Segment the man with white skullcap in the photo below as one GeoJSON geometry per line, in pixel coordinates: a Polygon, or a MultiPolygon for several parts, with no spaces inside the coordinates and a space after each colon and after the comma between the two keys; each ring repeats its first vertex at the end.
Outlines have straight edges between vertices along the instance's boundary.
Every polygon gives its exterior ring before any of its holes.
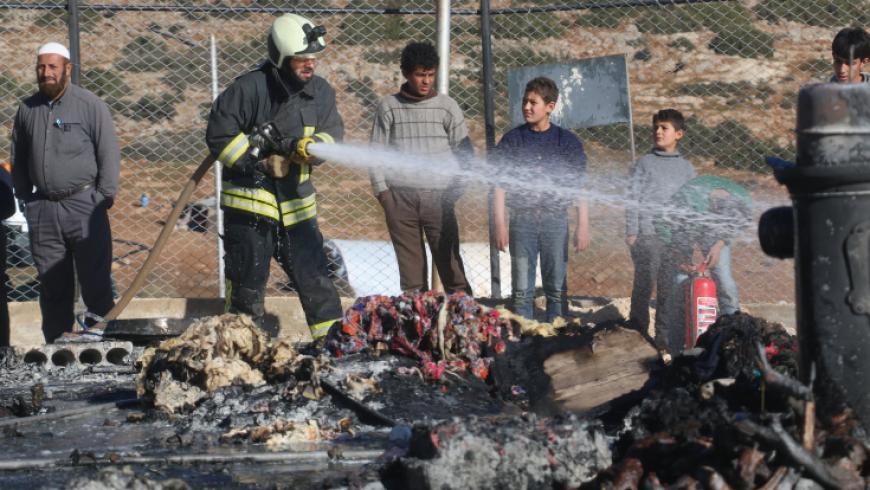
{"type": "Polygon", "coordinates": [[[12,141],[13,180],[16,196],[25,203],[24,214],[28,222],[32,256],[38,272],[41,290],[42,329],[48,343],[72,329],[74,318],[75,271],[80,282],[82,298],[89,312],[100,317],[108,313],[114,305],[111,282],[112,241],[107,211],[111,206],[118,187],[120,164],[120,150],[107,105],[91,92],[70,83],[72,67],[69,51],[60,43],[48,42],[37,50],[36,72],[39,91],[21,102],[14,121],[12,141]]]}

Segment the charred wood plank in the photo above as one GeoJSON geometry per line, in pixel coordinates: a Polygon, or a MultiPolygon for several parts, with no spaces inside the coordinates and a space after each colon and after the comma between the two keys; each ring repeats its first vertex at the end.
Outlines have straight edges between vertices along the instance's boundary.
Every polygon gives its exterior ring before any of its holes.
{"type": "Polygon", "coordinates": [[[613,400],[641,389],[650,379],[650,367],[659,361],[658,351],[637,331],[621,328],[599,331],[588,345],[567,351],[556,353],[543,361],[544,371],[551,381],[553,402],[562,410],[580,414],[594,412],[606,406],[613,400]]]}

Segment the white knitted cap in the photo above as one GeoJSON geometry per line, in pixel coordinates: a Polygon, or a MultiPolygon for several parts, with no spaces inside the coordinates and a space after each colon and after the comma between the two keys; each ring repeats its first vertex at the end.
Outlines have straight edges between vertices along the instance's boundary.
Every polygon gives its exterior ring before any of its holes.
{"type": "Polygon", "coordinates": [[[70,58],[70,54],[67,48],[63,45],[59,43],[54,42],[50,42],[41,46],[38,50],[37,55],[50,54],[55,54],[60,55],[69,60],[70,58]]]}

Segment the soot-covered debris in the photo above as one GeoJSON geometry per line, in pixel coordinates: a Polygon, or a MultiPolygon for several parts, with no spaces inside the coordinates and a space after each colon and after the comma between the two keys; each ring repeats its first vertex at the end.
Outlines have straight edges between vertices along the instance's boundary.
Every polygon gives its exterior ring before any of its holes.
{"type": "Polygon", "coordinates": [[[268,382],[286,382],[285,396],[299,395],[318,400],[322,394],[318,381],[319,361],[311,356],[300,355],[287,340],[269,341],[268,336],[246,316],[226,314],[216,317],[209,317],[197,321],[180,336],[163,342],[155,348],[148,348],[139,360],[140,372],[137,381],[137,395],[150,402],[156,407],[170,413],[190,409],[217,389],[233,385],[260,386],[268,382]]]}
{"type": "Polygon", "coordinates": [[[329,351],[339,357],[370,349],[389,352],[410,357],[419,361],[421,373],[427,380],[440,380],[446,371],[460,372],[469,371],[482,380],[488,379],[490,366],[495,355],[505,350],[507,342],[516,339],[518,333],[499,311],[482,307],[471,297],[459,292],[449,296],[430,291],[411,295],[389,296],[372,296],[361,298],[344,314],[340,331],[331,336],[327,343],[329,351]]]}
{"type": "Polygon", "coordinates": [[[387,488],[420,489],[534,489],[575,488],[592,479],[603,469],[611,465],[611,451],[600,424],[571,417],[544,419],[528,416],[455,420],[430,427],[421,424],[408,431],[407,441],[391,439],[399,446],[405,446],[397,454],[404,452],[405,456],[385,465],[381,473],[383,483],[387,488]]]}
{"type": "Polygon", "coordinates": [[[723,317],[700,338],[698,345],[705,350],[700,356],[679,356],[659,379],[660,383],[628,416],[625,423],[627,428],[615,446],[618,463],[597,477],[592,488],[790,488],[810,478],[825,488],[866,488],[868,473],[866,436],[845,413],[841,418],[820,422],[826,429],[812,430],[816,423],[811,400],[804,401],[809,390],[794,388],[797,364],[795,340],[780,326],[742,313],[723,317]]]}

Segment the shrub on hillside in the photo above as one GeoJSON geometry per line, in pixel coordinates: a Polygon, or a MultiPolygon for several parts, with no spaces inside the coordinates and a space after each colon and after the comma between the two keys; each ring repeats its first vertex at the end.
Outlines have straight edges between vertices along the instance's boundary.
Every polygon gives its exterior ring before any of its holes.
{"type": "Polygon", "coordinates": [[[774,51],[774,37],[768,33],[749,27],[742,30],[721,32],[709,42],[709,48],[713,51],[720,54],[738,56],[746,58],[769,57],[773,55],[774,51]]]}
{"type": "Polygon", "coordinates": [[[153,136],[137,140],[120,148],[123,159],[141,159],[151,162],[173,162],[181,164],[187,164],[201,156],[203,144],[203,131],[201,128],[182,131],[164,130],[153,136]]]}
{"type": "Polygon", "coordinates": [[[810,75],[815,79],[826,81],[833,73],[832,62],[830,58],[825,59],[818,59],[809,61],[802,63],[798,66],[798,69],[810,75]]]}
{"type": "Polygon", "coordinates": [[[127,116],[137,121],[144,120],[151,122],[158,122],[165,119],[172,119],[177,113],[175,108],[175,104],[183,100],[183,95],[177,94],[165,93],[159,96],[144,96],[127,109],[127,116]]]}
{"type": "Polygon", "coordinates": [[[667,45],[671,48],[686,52],[692,52],[695,48],[694,44],[688,39],[684,37],[680,37],[667,45]]]}
{"type": "Polygon", "coordinates": [[[758,17],[772,23],[783,21],[790,21],[819,27],[838,28],[848,25],[867,25],[870,21],[870,13],[865,2],[850,0],[818,0],[811,2],[800,0],[765,0],[754,6],[754,11],[758,17]]]}
{"type": "MultiPolygon", "coordinates": [[[[687,134],[680,142],[680,152],[689,159],[711,159],[716,166],[759,172],[769,172],[763,158],[772,155],[786,155],[793,154],[794,150],[789,148],[783,148],[773,142],[760,139],[745,126],[733,120],[727,120],[713,127],[706,126],[694,117],[687,121],[687,134]]],[[[631,148],[627,130],[624,125],[611,125],[577,130],[578,135],[585,141],[595,142],[613,150],[627,151],[631,148]]],[[[652,129],[650,125],[635,125],[634,130],[637,153],[638,157],[646,151],[652,129]]]]}
{"type": "MultiPolygon", "coordinates": [[[[53,10],[46,10],[34,20],[34,25],[41,28],[65,28],[68,22],[68,14],[66,10],[61,9],[53,10]]],[[[97,11],[85,8],[80,8],[79,13],[79,29],[83,32],[96,32],[100,23],[104,17],[110,17],[114,14],[110,13],[101,14],[97,11]]]]}
{"type": "Polygon", "coordinates": [[[559,20],[557,16],[551,13],[533,13],[529,14],[509,14],[493,16],[492,21],[492,34],[495,39],[524,39],[537,40],[555,37],[559,37],[564,33],[565,27],[559,20]]]}
{"type": "Polygon", "coordinates": [[[637,13],[637,8],[617,7],[619,8],[609,8],[593,9],[585,12],[578,16],[574,24],[576,27],[591,28],[617,29],[621,23],[627,19],[632,23],[637,13]]]}
{"type": "Polygon", "coordinates": [[[348,88],[359,100],[365,111],[374,111],[379,100],[379,95],[372,89],[373,83],[372,79],[366,76],[362,80],[358,79],[351,80],[348,84],[348,88]]]}
{"type": "Polygon", "coordinates": [[[405,21],[402,15],[356,15],[352,14],[346,16],[339,26],[339,31],[334,40],[335,44],[346,45],[369,45],[381,41],[404,41],[404,34],[406,27],[405,21]]]}
{"type": "Polygon", "coordinates": [[[129,88],[117,71],[98,68],[94,68],[81,73],[81,86],[91,91],[100,97],[106,99],[110,98],[119,99],[127,95],[129,91],[129,88]]]}
{"type": "Polygon", "coordinates": [[[176,58],[169,53],[166,43],[159,39],[155,39],[151,37],[139,36],[126,45],[122,51],[122,58],[117,64],[117,68],[124,71],[139,72],[147,72],[160,71],[169,67],[176,58]]]}
{"type": "Polygon", "coordinates": [[[674,94],[678,96],[712,96],[721,97],[727,99],[729,103],[735,104],[748,102],[753,99],[767,100],[774,92],[770,86],[762,84],[754,84],[748,81],[730,82],[715,81],[708,83],[698,83],[681,85],[674,90],[674,94]]]}

